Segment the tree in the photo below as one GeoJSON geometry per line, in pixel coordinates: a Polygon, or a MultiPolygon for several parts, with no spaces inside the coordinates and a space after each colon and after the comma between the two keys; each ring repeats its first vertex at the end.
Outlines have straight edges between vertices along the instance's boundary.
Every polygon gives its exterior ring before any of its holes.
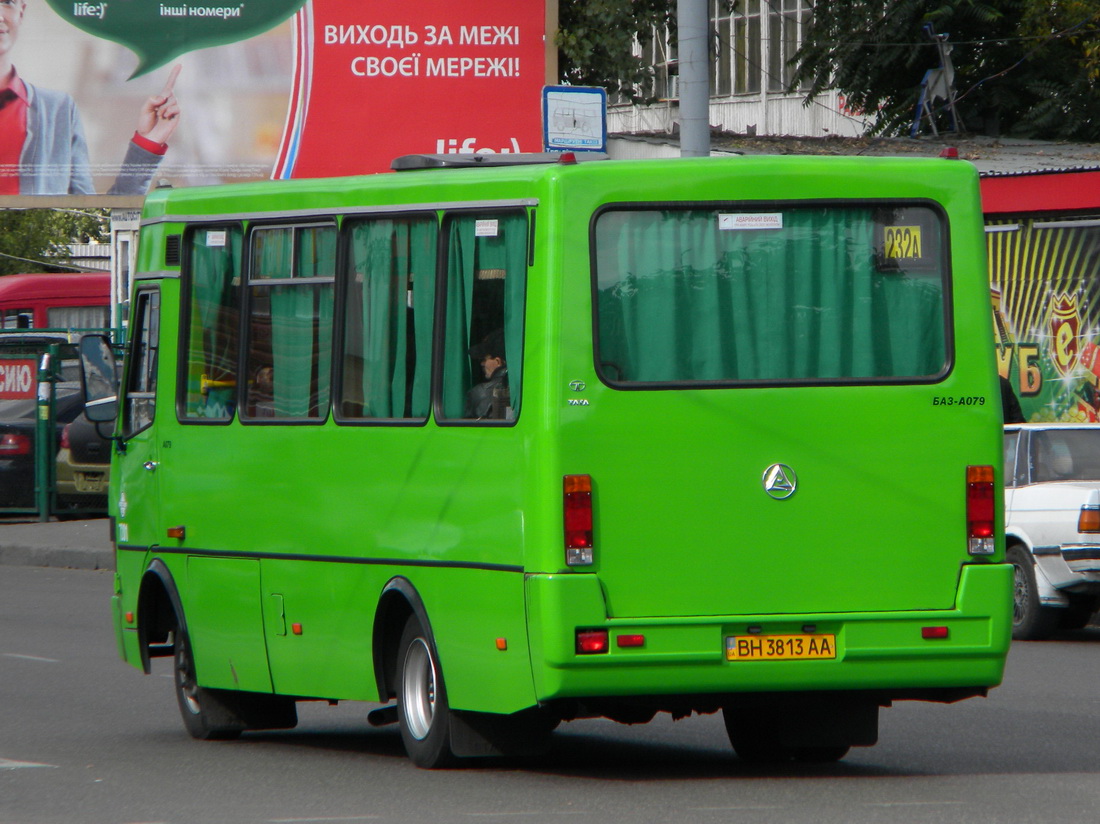
{"type": "Polygon", "coordinates": [[[1095,0],[938,0],[816,0],[811,21],[796,59],[792,90],[806,82],[810,97],[832,87],[844,92],[852,108],[874,114],[873,134],[894,134],[906,132],[914,117],[921,81],[926,71],[939,66],[938,52],[929,32],[948,34],[955,74],[956,103],[965,129],[984,133],[1087,140],[1100,139],[1100,86],[1098,80],[1100,13],[1095,0]]]}
{"type": "Polygon", "coordinates": [[[644,43],[651,40],[654,27],[660,30],[667,25],[674,25],[676,0],[560,0],[558,41],[559,57],[559,73],[563,81],[572,85],[604,87],[611,94],[620,93],[631,99],[637,99],[635,87],[644,85],[652,71],[632,52],[635,38],[644,43]]]}
{"type": "Polygon", "coordinates": [[[24,272],[55,272],[68,271],[74,268],[65,264],[69,256],[68,244],[109,241],[109,224],[106,210],[87,210],[83,212],[52,209],[0,210],[0,275],[24,272]]]}

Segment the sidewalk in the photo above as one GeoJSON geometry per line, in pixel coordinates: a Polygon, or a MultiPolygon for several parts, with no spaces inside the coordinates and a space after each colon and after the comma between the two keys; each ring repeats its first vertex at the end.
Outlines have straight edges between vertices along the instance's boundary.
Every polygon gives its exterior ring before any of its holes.
{"type": "Polygon", "coordinates": [[[102,518],[82,521],[53,521],[47,522],[11,520],[0,521],[0,566],[33,566],[81,569],[114,569],[113,549],[109,537],[109,519],[102,518]]]}

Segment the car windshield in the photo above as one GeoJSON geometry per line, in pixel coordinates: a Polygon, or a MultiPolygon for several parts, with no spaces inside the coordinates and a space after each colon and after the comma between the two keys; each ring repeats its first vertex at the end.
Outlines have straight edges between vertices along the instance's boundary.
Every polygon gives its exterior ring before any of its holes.
{"type": "Polygon", "coordinates": [[[1037,482],[1064,481],[1100,481],[1100,428],[1093,429],[1038,430],[1032,433],[1031,444],[1032,479],[1037,482]]]}
{"type": "MultiPolygon", "coordinates": [[[[71,382],[59,382],[55,388],[54,415],[55,422],[64,423],[70,422],[82,411],[84,406],[79,384],[71,382]]],[[[37,413],[37,400],[21,398],[0,400],[0,422],[12,422],[36,418],[37,413]]]]}
{"type": "Polygon", "coordinates": [[[16,400],[6,400],[0,401],[0,422],[13,421],[33,417],[37,407],[37,402],[33,399],[18,399],[16,400]]]}

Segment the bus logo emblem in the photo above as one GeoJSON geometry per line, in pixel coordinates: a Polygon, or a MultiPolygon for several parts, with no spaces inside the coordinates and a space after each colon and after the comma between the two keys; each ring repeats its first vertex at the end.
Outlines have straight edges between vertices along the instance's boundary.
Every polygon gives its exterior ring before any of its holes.
{"type": "Polygon", "coordinates": [[[797,487],[797,478],[795,473],[788,465],[776,463],[771,465],[765,470],[762,480],[764,489],[769,496],[777,500],[783,500],[793,495],[797,487]]]}

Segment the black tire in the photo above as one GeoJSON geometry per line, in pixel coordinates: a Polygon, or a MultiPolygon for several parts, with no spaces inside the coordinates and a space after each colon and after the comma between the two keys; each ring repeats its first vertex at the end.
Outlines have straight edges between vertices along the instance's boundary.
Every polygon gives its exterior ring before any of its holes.
{"type": "Polygon", "coordinates": [[[447,766],[455,761],[450,744],[450,713],[443,676],[433,641],[422,628],[415,617],[410,617],[404,628],[398,648],[396,679],[398,719],[403,744],[410,759],[419,767],[433,769],[447,766]]]}
{"type": "Polygon", "coordinates": [[[1060,618],[1058,609],[1042,606],[1039,600],[1033,560],[1029,552],[1022,545],[1014,544],[1007,549],[1006,558],[1014,567],[1014,588],[1012,638],[1016,640],[1041,640],[1049,637],[1058,627],[1060,618]]]}
{"type": "Polygon", "coordinates": [[[761,764],[773,764],[788,761],[794,756],[793,750],[779,743],[773,730],[760,714],[743,709],[735,710],[728,707],[723,709],[723,718],[729,740],[738,758],[747,762],[761,764]]]}
{"type": "Polygon", "coordinates": [[[1069,607],[1061,611],[1059,627],[1068,630],[1079,630],[1085,628],[1090,622],[1097,609],[1097,603],[1095,598],[1071,598],[1069,607]]]}
{"type": "Polygon", "coordinates": [[[231,740],[239,737],[245,726],[232,708],[230,696],[221,696],[220,691],[204,688],[198,685],[189,639],[185,630],[177,628],[175,632],[174,653],[174,681],[177,700],[184,724],[189,734],[194,738],[202,740],[231,740]]]}
{"type": "Polygon", "coordinates": [[[825,746],[799,747],[793,748],[792,753],[795,760],[804,763],[831,763],[836,762],[844,758],[850,750],[850,746],[839,745],[835,746],[825,746]]]}

